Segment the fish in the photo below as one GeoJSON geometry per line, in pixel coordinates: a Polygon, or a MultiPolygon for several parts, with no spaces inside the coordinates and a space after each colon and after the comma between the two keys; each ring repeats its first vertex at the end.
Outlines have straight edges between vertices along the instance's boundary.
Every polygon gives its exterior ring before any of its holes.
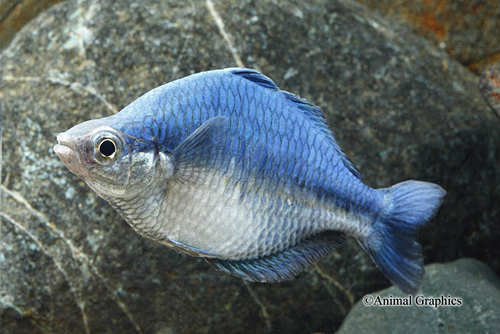
{"type": "Polygon", "coordinates": [[[354,237],[388,279],[404,292],[415,293],[422,281],[424,272],[422,248],[417,239],[418,232],[437,212],[447,191],[431,182],[408,180],[380,190],[364,185],[360,174],[336,141],[321,109],[301,97],[280,89],[270,78],[255,70],[244,68],[227,68],[196,73],[152,89],[114,115],[83,122],[58,135],[54,150],[68,169],[82,179],[94,191],[111,205],[137,233],[156,242],[193,256],[201,257],[218,270],[253,282],[276,283],[292,279],[309,266],[325,257],[344,243],[348,235],[354,237]]]}

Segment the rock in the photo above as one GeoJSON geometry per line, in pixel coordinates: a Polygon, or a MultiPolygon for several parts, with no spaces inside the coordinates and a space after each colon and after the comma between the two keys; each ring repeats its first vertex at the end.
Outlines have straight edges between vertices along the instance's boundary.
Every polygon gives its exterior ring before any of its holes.
{"type": "Polygon", "coordinates": [[[8,44],[17,32],[28,22],[41,12],[45,10],[54,4],[63,1],[61,0],[0,0],[0,49],[3,50],[8,44]]]}
{"type": "MultiPolygon", "coordinates": [[[[363,301],[359,301],[351,311],[339,330],[337,334],[358,333],[435,333],[496,333],[500,327],[500,279],[485,265],[479,261],[471,259],[461,259],[454,262],[443,264],[433,264],[426,266],[426,273],[423,284],[417,294],[412,298],[412,306],[365,306],[363,301]],[[435,298],[448,305],[461,303],[461,306],[424,306],[425,299],[435,298]]],[[[376,302],[377,295],[388,300],[399,298],[410,298],[392,286],[391,288],[371,294],[376,302]]],[[[428,304],[437,303],[427,300],[428,304]]]]}
{"type": "Polygon", "coordinates": [[[115,211],[65,168],[52,150],[56,134],[82,121],[114,113],[153,87],[194,72],[243,64],[263,71],[283,89],[299,94],[322,107],[342,147],[362,172],[365,182],[374,187],[385,187],[408,178],[439,182],[448,192],[444,206],[422,237],[427,261],[448,261],[463,256],[477,257],[499,272],[498,226],[500,191],[499,159],[500,125],[479,93],[477,77],[432,44],[403,27],[387,21],[356,2],[318,0],[314,2],[262,0],[258,2],[206,1],[200,2],[109,0],[95,1],[69,0],[48,10],[28,24],[2,54],[3,149],[1,197],[0,282],[0,326],[6,333],[66,332],[192,332],[332,332],[337,328],[357,298],[390,285],[354,240],[349,240],[342,248],[292,282],[275,285],[249,284],[215,271],[202,260],[180,254],[136,235],[115,211]]]}
{"type": "Polygon", "coordinates": [[[444,0],[437,1],[421,0],[408,1],[400,0],[357,0],[360,2],[383,13],[384,14],[409,26],[419,34],[428,38],[436,45],[446,50],[450,55],[469,67],[477,73],[496,60],[500,60],[500,40],[497,35],[500,30],[500,21],[498,16],[500,12],[500,6],[498,2],[492,1],[444,0]]]}
{"type": "Polygon", "coordinates": [[[481,75],[480,82],[480,89],[485,99],[488,103],[493,111],[500,117],[500,61],[488,67],[481,75]]]}

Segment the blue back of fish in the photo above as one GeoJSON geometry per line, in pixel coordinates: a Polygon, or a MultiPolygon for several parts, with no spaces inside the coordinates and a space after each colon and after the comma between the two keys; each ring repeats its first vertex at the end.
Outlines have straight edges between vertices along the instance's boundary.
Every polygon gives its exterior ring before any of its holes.
{"type": "Polygon", "coordinates": [[[207,120],[219,116],[227,117],[229,122],[226,147],[220,168],[227,168],[232,158],[236,163],[238,173],[237,178],[243,186],[249,175],[259,175],[257,179],[277,187],[287,186],[311,192],[319,199],[331,201],[340,209],[349,211],[354,204],[360,210],[366,210],[375,205],[379,199],[375,193],[361,182],[359,174],[336,143],[320,109],[294,95],[280,90],[270,79],[255,71],[244,69],[226,69],[195,74],[159,87],[147,93],[112,118],[115,127],[132,136],[142,138],[142,142],[134,141],[135,149],[151,149],[155,143],[160,151],[171,152],[190,134],[207,120]]]}

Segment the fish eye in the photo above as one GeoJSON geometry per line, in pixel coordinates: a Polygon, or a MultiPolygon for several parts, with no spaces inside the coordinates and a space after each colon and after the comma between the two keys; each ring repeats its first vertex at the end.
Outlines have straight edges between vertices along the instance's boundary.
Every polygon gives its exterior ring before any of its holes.
{"type": "Polygon", "coordinates": [[[103,131],[99,133],[94,137],[93,155],[95,161],[101,164],[105,164],[106,165],[114,162],[119,159],[122,153],[122,149],[123,145],[121,140],[119,136],[113,132],[109,131],[103,131]]]}
{"type": "Polygon", "coordinates": [[[116,151],[116,145],[113,140],[109,139],[105,139],[103,140],[102,140],[99,146],[99,151],[102,157],[105,158],[112,158],[116,151]]]}

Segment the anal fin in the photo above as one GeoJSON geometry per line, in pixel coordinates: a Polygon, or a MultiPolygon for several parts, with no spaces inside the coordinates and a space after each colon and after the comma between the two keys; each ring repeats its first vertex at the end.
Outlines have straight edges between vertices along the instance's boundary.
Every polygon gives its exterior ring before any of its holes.
{"type": "Polygon", "coordinates": [[[169,247],[186,254],[192,256],[201,256],[207,258],[212,257],[216,257],[217,255],[218,254],[211,253],[203,250],[199,248],[194,247],[184,243],[170,239],[165,239],[159,242],[169,247]]]}
{"type": "Polygon", "coordinates": [[[231,260],[215,258],[205,258],[209,263],[217,269],[229,274],[251,281],[267,283],[275,283],[292,279],[296,276],[308,266],[318,261],[327,255],[334,249],[342,245],[345,240],[345,234],[337,231],[327,231],[308,238],[296,245],[282,251],[259,258],[240,260],[231,260]]]}

